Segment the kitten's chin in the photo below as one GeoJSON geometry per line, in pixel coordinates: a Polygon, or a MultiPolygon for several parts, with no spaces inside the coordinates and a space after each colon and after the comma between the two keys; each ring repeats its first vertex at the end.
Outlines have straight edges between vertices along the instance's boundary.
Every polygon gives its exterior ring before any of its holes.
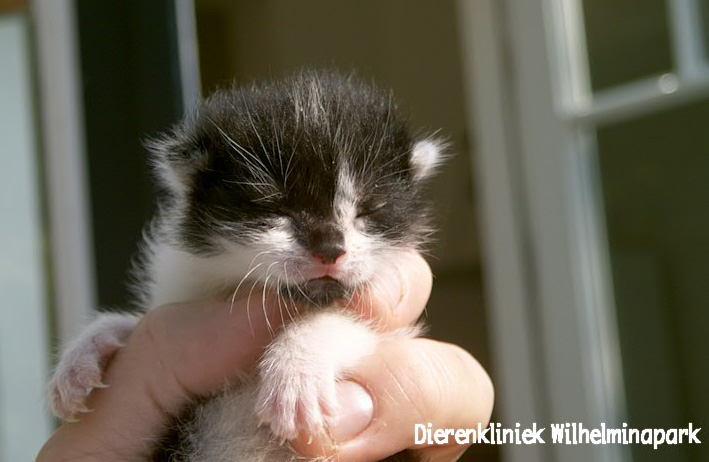
{"type": "Polygon", "coordinates": [[[300,284],[296,287],[292,286],[286,286],[282,288],[281,293],[290,297],[297,303],[315,307],[323,307],[349,300],[354,293],[355,288],[346,286],[340,282],[330,277],[324,277],[313,279],[300,284]]]}

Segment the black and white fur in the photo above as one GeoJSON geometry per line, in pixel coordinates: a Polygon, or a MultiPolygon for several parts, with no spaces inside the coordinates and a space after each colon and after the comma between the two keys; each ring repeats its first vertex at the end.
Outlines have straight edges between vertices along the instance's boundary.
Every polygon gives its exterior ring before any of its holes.
{"type": "MultiPolygon", "coordinates": [[[[397,112],[391,95],[361,82],[329,72],[304,72],[282,81],[219,91],[205,101],[199,110],[161,138],[150,143],[157,175],[164,192],[157,216],[147,234],[138,276],[140,305],[144,311],[171,302],[195,300],[216,295],[230,296],[241,286],[266,287],[276,294],[290,316],[298,305],[301,313],[275,337],[260,362],[258,376],[198,405],[199,413],[179,429],[180,441],[172,460],[195,462],[285,462],[295,457],[283,442],[296,437],[301,430],[314,432],[327,425],[326,416],[336,410],[335,383],[372,351],[383,337],[364,323],[342,313],[335,304],[376,285],[383,274],[398,270],[401,255],[419,249],[430,233],[422,187],[440,162],[442,144],[435,139],[415,138],[397,112]]],[[[104,361],[125,342],[139,317],[107,313],[98,317],[63,353],[49,388],[53,412],[68,421],[87,411],[84,400],[92,388],[100,387],[104,361]]]]}

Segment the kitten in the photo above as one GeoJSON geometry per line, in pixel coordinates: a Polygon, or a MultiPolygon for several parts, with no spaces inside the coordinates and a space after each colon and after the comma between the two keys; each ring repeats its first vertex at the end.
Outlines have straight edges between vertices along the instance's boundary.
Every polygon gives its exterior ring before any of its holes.
{"type": "MultiPolygon", "coordinates": [[[[173,130],[149,144],[160,185],[164,190],[157,215],[147,233],[138,274],[138,300],[143,311],[171,302],[195,300],[217,295],[232,295],[245,280],[249,286],[256,281],[277,293],[287,309],[301,308],[296,321],[287,325],[273,340],[260,362],[257,377],[195,405],[173,430],[173,441],[157,450],[154,460],[201,462],[282,462],[296,458],[283,442],[295,438],[301,430],[314,431],[326,424],[324,409],[335,409],[335,383],[372,351],[384,336],[334,306],[375,283],[385,273],[399,270],[399,257],[422,247],[430,233],[428,212],[422,188],[441,160],[441,141],[414,137],[398,114],[391,95],[367,84],[329,72],[308,71],[282,81],[218,91],[173,130]]],[[[70,421],[86,411],[85,403],[88,391],[101,385],[102,369],[107,359],[124,343],[140,318],[131,315],[102,314],[62,354],[50,386],[52,409],[57,416],[70,421]]]]}

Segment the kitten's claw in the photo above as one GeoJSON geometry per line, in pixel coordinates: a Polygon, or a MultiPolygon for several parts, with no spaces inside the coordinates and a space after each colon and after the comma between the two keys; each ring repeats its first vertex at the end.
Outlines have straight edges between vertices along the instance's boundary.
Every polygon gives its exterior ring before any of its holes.
{"type": "Polygon", "coordinates": [[[68,422],[77,421],[78,415],[93,412],[87,405],[89,396],[93,389],[109,387],[103,381],[103,372],[108,359],[125,344],[126,339],[137,321],[136,317],[111,314],[100,317],[62,355],[49,385],[49,404],[54,415],[68,422]]]}
{"type": "Polygon", "coordinates": [[[277,441],[281,444],[294,439],[304,432],[310,435],[314,435],[320,433],[326,429],[330,416],[336,411],[335,376],[334,371],[317,373],[310,371],[297,372],[288,366],[282,370],[263,371],[256,404],[256,415],[262,425],[268,425],[277,441]]]}
{"type": "Polygon", "coordinates": [[[84,405],[77,409],[78,413],[85,414],[94,412],[94,409],[90,408],[85,405],[84,405]]]}
{"type": "Polygon", "coordinates": [[[78,414],[85,413],[92,411],[87,406],[87,400],[90,393],[96,383],[100,383],[102,370],[99,356],[93,357],[87,355],[72,362],[59,365],[50,384],[51,409],[56,416],[67,421],[73,421],[77,419],[78,414]]]}

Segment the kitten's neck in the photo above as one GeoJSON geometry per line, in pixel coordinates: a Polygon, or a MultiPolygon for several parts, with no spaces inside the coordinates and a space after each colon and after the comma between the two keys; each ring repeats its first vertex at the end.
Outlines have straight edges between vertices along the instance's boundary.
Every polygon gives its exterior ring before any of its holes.
{"type": "Polygon", "coordinates": [[[248,272],[250,263],[253,259],[253,252],[246,248],[238,250],[233,249],[228,253],[211,256],[199,256],[178,248],[167,242],[158,242],[151,245],[150,252],[152,256],[149,267],[144,270],[148,273],[144,279],[150,281],[143,294],[143,305],[146,310],[170,303],[191,301],[221,295],[234,290],[248,272]]]}

